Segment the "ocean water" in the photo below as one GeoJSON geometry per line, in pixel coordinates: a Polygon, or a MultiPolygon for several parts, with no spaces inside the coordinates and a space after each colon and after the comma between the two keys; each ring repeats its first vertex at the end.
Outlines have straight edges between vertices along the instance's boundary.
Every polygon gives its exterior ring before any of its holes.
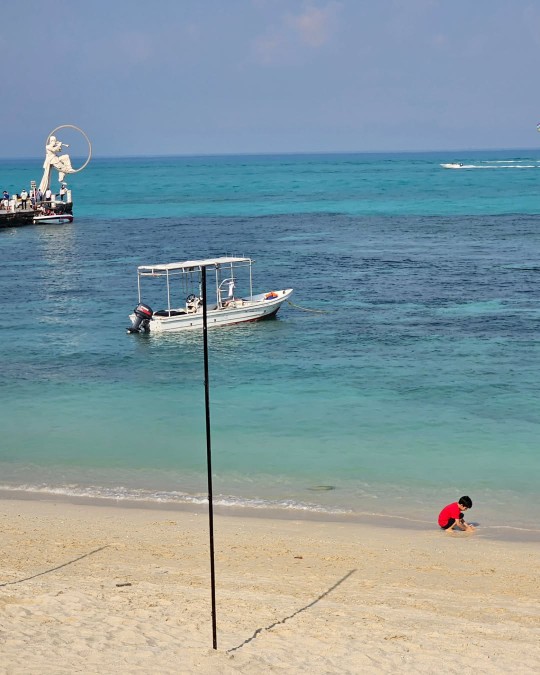
{"type": "MultiPolygon", "coordinates": [[[[0,228],[2,315],[0,489],[38,495],[64,495],[172,504],[203,504],[207,495],[202,335],[127,335],[128,316],[137,302],[137,265],[230,254],[254,257],[254,292],[294,287],[292,304],[284,305],[275,320],[209,331],[210,391],[215,502],[223,508],[279,509],[290,514],[339,514],[348,518],[380,514],[431,527],[441,507],[467,493],[475,504],[470,516],[485,532],[538,534],[540,366],[540,150],[508,152],[190,157],[97,159],[70,181],[75,203],[73,224],[0,228]],[[442,163],[463,162],[462,170],[444,169],[442,163]]],[[[0,190],[17,191],[40,177],[41,160],[0,161],[0,190]]]]}

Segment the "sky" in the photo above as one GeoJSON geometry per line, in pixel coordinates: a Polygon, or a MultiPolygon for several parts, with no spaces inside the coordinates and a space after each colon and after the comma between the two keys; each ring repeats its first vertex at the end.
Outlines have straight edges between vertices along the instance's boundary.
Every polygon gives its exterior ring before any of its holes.
{"type": "Polygon", "coordinates": [[[540,143],[540,75],[540,0],[54,0],[1,1],[0,59],[3,85],[0,95],[0,158],[41,156],[47,135],[61,123],[80,126],[92,140],[94,156],[189,155],[264,153],[373,152],[521,148],[536,148],[540,143]]]}

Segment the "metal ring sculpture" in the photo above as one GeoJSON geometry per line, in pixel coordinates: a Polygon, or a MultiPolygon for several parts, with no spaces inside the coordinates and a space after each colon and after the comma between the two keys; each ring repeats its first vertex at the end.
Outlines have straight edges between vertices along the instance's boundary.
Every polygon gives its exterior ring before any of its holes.
{"type": "Polygon", "coordinates": [[[92,154],[92,148],[91,143],[88,137],[84,131],[78,127],[74,125],[69,124],[65,124],[57,127],[51,131],[47,137],[45,144],[46,146],[51,136],[52,136],[59,130],[63,128],[71,128],[79,132],[85,139],[88,145],[88,156],[86,160],[82,166],[77,169],[73,169],[72,173],[76,173],[82,171],[88,164],[91,158],[92,154]]]}

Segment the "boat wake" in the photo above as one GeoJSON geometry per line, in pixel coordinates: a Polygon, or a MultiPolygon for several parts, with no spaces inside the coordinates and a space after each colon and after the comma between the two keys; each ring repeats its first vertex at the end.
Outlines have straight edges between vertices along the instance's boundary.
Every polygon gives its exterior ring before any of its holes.
{"type": "Polygon", "coordinates": [[[518,163],[524,160],[485,160],[487,161],[477,164],[451,163],[441,163],[440,166],[447,169],[531,169],[540,168],[540,162],[532,163],[518,163]]]}

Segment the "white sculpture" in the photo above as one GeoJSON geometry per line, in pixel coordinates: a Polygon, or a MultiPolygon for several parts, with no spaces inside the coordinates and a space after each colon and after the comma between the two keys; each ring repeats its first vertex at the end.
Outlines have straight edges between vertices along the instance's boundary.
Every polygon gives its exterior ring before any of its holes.
{"type": "Polygon", "coordinates": [[[65,174],[74,172],[69,155],[65,154],[57,156],[57,153],[61,152],[63,147],[69,147],[68,145],[61,143],[54,135],[49,137],[46,147],[46,157],[43,165],[44,173],[42,180],[39,186],[43,193],[50,187],[51,173],[53,167],[57,169],[59,173],[59,181],[63,181],[65,174]]]}
{"type": "Polygon", "coordinates": [[[86,167],[91,157],[91,145],[89,139],[83,131],[74,125],[62,125],[54,129],[48,138],[45,146],[46,154],[43,166],[44,172],[39,188],[44,194],[50,187],[52,169],[57,168],[60,183],[64,180],[65,174],[77,173],[86,167]],[[62,151],[62,147],[69,147],[69,145],[63,143],[57,139],[54,133],[61,128],[71,128],[76,130],[82,134],[87,141],[89,151],[87,159],[83,165],[78,169],[74,169],[71,164],[71,160],[68,154],[57,155],[62,151]]]}

